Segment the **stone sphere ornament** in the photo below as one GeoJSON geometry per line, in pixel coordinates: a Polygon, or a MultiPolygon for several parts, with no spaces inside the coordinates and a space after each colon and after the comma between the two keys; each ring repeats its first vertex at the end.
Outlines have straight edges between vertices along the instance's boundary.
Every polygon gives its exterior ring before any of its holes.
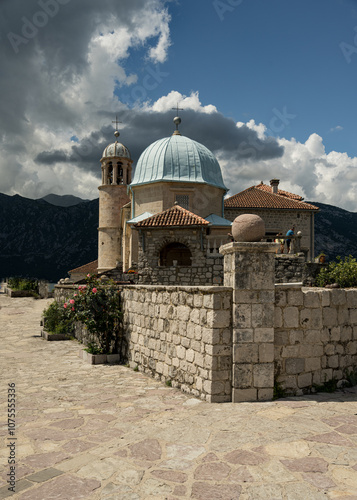
{"type": "Polygon", "coordinates": [[[251,214],[244,214],[239,216],[233,221],[232,228],[232,236],[236,242],[259,242],[265,235],[265,224],[262,218],[257,215],[251,214]]]}

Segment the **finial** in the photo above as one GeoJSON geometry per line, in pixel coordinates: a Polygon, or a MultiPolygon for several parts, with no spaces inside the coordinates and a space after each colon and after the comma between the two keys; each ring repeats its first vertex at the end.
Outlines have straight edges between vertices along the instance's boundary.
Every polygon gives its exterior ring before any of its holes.
{"type": "Polygon", "coordinates": [[[178,128],[181,123],[181,119],[178,115],[179,110],[184,110],[181,108],[179,108],[179,103],[177,103],[177,107],[171,109],[176,110],[177,114],[177,115],[173,120],[176,126],[176,130],[174,131],[173,135],[181,135],[178,129],[178,128]]]}
{"type": "Polygon", "coordinates": [[[118,121],[118,117],[116,114],[116,120],[111,122],[114,123],[115,123],[116,127],[116,129],[114,133],[114,134],[117,139],[120,135],[119,131],[118,130],[118,124],[121,123],[123,123],[118,121]]]}

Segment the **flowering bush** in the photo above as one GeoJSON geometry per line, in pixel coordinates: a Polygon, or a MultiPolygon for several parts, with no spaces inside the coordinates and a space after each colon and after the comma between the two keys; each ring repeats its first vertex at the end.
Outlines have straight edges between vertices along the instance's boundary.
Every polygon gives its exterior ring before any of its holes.
{"type": "Polygon", "coordinates": [[[64,308],[69,314],[73,321],[78,321],[85,325],[88,331],[96,340],[98,351],[104,354],[108,354],[112,352],[118,352],[119,341],[123,341],[121,324],[122,314],[120,293],[114,282],[109,280],[104,282],[87,274],[86,284],[78,286],[78,292],[70,299],[64,303],[64,308]]]}

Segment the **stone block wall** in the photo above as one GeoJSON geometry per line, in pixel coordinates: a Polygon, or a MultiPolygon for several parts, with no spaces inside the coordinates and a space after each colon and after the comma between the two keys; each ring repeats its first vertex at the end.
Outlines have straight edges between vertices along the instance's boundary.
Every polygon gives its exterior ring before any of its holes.
{"type": "Polygon", "coordinates": [[[128,352],[131,366],[148,373],[163,381],[170,381],[172,386],[211,402],[231,401],[232,369],[231,289],[223,287],[211,287],[141,286],[126,286],[122,292],[124,311],[124,325],[128,338],[128,352]]]}
{"type": "Polygon", "coordinates": [[[143,229],[139,239],[138,280],[139,284],[170,285],[191,285],[198,286],[221,285],[223,282],[223,261],[222,256],[218,255],[208,257],[205,249],[204,242],[205,237],[200,228],[189,228],[169,232],[164,230],[156,229],[149,231],[143,229]],[[168,244],[175,242],[181,243],[188,247],[192,255],[192,266],[162,266],[158,265],[160,258],[160,251],[168,244]]]}
{"type": "Polygon", "coordinates": [[[298,255],[300,256],[286,254],[288,255],[276,255],[275,260],[275,283],[291,283],[302,282],[303,278],[303,272],[305,261],[304,255],[298,255]]]}
{"type": "Polygon", "coordinates": [[[323,289],[311,289],[289,286],[277,285],[275,297],[275,379],[286,392],[299,395],[310,390],[314,384],[319,385],[334,378],[339,380],[345,377],[347,371],[355,371],[357,363],[357,289],[348,290],[340,289],[327,290],[323,289]]]}
{"type": "Polygon", "coordinates": [[[239,243],[235,242],[222,246],[219,251],[224,255],[224,285],[233,287],[232,322],[232,343],[233,351],[232,362],[233,366],[232,397],[232,402],[266,400],[273,399],[274,379],[274,262],[276,243],[239,243]]]}

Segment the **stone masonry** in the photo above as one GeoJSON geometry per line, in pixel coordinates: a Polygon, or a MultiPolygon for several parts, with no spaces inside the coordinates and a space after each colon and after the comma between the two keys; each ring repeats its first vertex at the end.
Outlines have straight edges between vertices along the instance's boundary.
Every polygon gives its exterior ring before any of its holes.
{"type": "Polygon", "coordinates": [[[132,367],[148,373],[184,391],[211,402],[231,401],[232,346],[231,331],[231,290],[223,287],[173,287],[151,286],[131,286],[123,289],[124,323],[129,343],[129,360],[132,367]]]}
{"type": "Polygon", "coordinates": [[[232,402],[267,400],[273,399],[274,377],[274,259],[277,243],[232,243],[221,247],[220,251],[224,256],[224,285],[233,288],[232,316],[233,320],[232,334],[233,344],[233,369],[232,402]]]}
{"type": "MultiPolygon", "coordinates": [[[[124,312],[124,326],[128,341],[128,358],[132,366],[190,394],[211,402],[268,400],[273,397],[274,384],[278,383],[287,393],[297,395],[310,392],[316,384],[321,384],[332,379],[341,380],[350,372],[356,371],[357,361],[357,290],[304,288],[296,284],[275,284],[274,260],[277,243],[230,243],[219,248],[224,258],[224,286],[184,286],[130,285],[121,287],[124,312]]],[[[56,299],[62,301],[75,291],[73,285],[56,286],[56,299]]]]}
{"type": "Polygon", "coordinates": [[[286,392],[299,395],[307,391],[315,384],[319,385],[334,378],[338,380],[343,379],[347,373],[355,370],[357,362],[357,289],[346,290],[340,289],[304,289],[290,285],[276,285],[275,308],[275,377],[286,392]]]}

